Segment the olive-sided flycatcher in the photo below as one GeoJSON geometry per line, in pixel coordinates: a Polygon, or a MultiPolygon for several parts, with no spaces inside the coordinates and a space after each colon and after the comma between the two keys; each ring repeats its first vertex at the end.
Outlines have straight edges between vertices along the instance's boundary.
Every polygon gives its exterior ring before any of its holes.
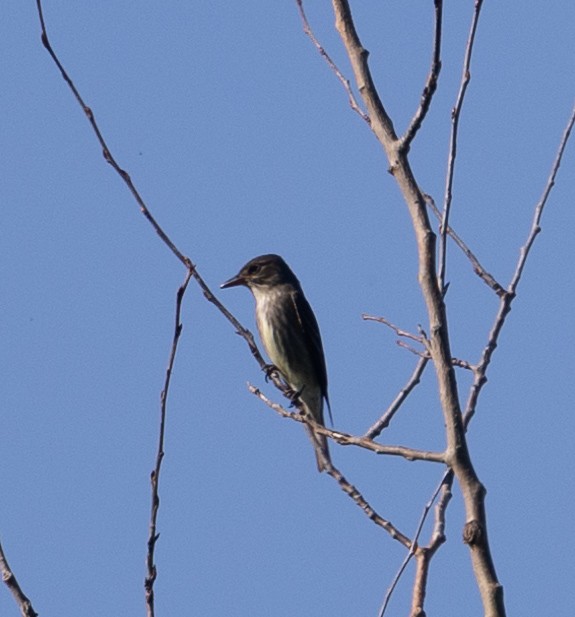
{"type": "MultiPolygon", "coordinates": [[[[303,404],[304,410],[316,423],[324,425],[323,400],[327,403],[331,419],[327,387],[327,376],[325,360],[319,328],[314,314],[294,273],[280,256],[272,254],[256,257],[243,266],[238,274],[221,285],[221,288],[243,285],[249,288],[256,300],[256,320],[261,339],[268,355],[294,393],[303,404]]],[[[322,456],[331,463],[326,437],[316,434],[307,423],[306,428],[316,451],[317,466],[320,472],[326,469],[322,456]]]]}

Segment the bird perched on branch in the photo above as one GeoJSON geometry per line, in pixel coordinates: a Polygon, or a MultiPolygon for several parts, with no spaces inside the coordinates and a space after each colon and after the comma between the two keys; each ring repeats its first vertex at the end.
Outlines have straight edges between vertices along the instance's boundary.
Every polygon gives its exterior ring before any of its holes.
{"type": "MultiPolygon", "coordinates": [[[[325,360],[319,328],[314,314],[304,294],[298,279],[281,256],[270,254],[256,257],[243,266],[238,274],[222,284],[221,289],[242,285],[251,290],[256,302],[256,320],[261,339],[269,358],[290,387],[294,400],[300,399],[305,413],[318,424],[324,426],[323,402],[325,398],[331,418],[327,387],[327,376],[325,360]]],[[[326,470],[331,463],[326,437],[315,433],[307,423],[306,428],[314,446],[319,472],[326,470]]]]}

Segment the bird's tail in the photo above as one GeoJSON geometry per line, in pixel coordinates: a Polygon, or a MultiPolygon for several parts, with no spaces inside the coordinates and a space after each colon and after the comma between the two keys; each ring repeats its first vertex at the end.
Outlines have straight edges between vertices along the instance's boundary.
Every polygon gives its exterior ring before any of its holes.
{"type": "Polygon", "coordinates": [[[310,425],[306,424],[306,429],[314,448],[318,470],[320,473],[329,469],[328,465],[332,466],[328,445],[328,440],[324,435],[320,435],[315,432],[310,425]]]}

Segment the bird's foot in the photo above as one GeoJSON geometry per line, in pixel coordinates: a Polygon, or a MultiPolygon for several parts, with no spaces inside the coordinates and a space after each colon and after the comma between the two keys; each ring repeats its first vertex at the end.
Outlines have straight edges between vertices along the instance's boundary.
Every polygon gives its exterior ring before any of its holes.
{"type": "Polygon", "coordinates": [[[262,369],[265,374],[265,380],[267,383],[270,379],[273,372],[277,373],[279,375],[280,373],[278,367],[273,364],[265,364],[263,368],[262,369]]]}
{"type": "Polygon", "coordinates": [[[289,408],[293,408],[299,401],[301,404],[300,396],[303,392],[305,388],[305,383],[299,390],[295,390],[289,387],[286,394],[291,401],[289,408]]]}

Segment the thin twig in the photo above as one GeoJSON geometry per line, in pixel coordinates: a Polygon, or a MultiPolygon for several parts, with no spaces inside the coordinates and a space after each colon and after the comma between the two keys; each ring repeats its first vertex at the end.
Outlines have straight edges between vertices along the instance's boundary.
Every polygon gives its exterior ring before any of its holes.
{"type": "Polygon", "coordinates": [[[315,36],[307,18],[303,5],[303,0],[296,0],[297,7],[302,21],[304,33],[308,36],[315,47],[320,54],[325,60],[344,88],[348,96],[349,103],[352,109],[369,125],[370,123],[369,117],[361,108],[356,99],[352,89],[350,83],[337,66],[325,49],[319,42],[315,36]]]}
{"type": "Polygon", "coordinates": [[[420,336],[404,330],[395,325],[385,318],[381,316],[375,316],[367,314],[362,314],[362,319],[369,321],[373,321],[384,324],[394,331],[397,335],[406,338],[413,340],[422,344],[424,343],[424,336],[420,336]]]}
{"type": "Polygon", "coordinates": [[[398,456],[410,461],[426,461],[445,464],[445,453],[414,449],[399,445],[383,445],[365,437],[360,437],[327,428],[314,422],[301,413],[290,412],[270,399],[257,387],[248,382],[248,390],[281,416],[298,422],[310,425],[316,433],[327,436],[342,446],[357,446],[381,455],[398,456]]]}
{"type": "Polygon", "coordinates": [[[158,574],[154,560],[155,545],[159,536],[156,531],[159,502],[158,490],[161,465],[164,454],[163,448],[165,428],[167,395],[178,343],[182,327],[180,321],[181,305],[185,292],[192,277],[205,286],[190,259],[179,250],[162,228],[151,213],[127,172],[120,166],[111,152],[96,120],[92,109],[88,106],[55,52],[49,40],[42,8],[41,0],[37,0],[37,8],[42,31],[41,36],[42,42],[86,116],[101,147],[105,159],[123,180],[138,204],[141,211],[164,243],[186,268],[185,281],[178,290],[176,308],[176,323],[171,352],[164,385],[161,395],[160,431],[157,455],[155,467],[151,475],[152,495],[151,515],[147,548],[147,574],[145,580],[145,596],[148,617],[154,617],[154,584],[158,574]]]}
{"type": "Polygon", "coordinates": [[[37,0],[37,7],[42,30],[42,42],[60,71],[67,84],[85,113],[96,136],[103,150],[105,159],[122,178],[139,205],[141,211],[167,246],[185,266],[202,290],[207,300],[213,303],[216,307],[235,328],[237,332],[247,343],[253,355],[263,369],[265,363],[255,343],[252,333],[243,327],[239,321],[232,315],[216,297],[200,275],[190,258],[180,251],[155,219],[134,185],[128,173],[122,169],[113,157],[93,114],[91,108],[87,106],[69,75],[63,66],[49,41],[42,10],[41,0],[37,0]]]}
{"type": "MultiPolygon", "coordinates": [[[[346,479],[340,471],[333,465],[332,461],[324,457],[323,462],[326,473],[336,480],[340,487],[364,512],[372,522],[381,527],[393,538],[408,548],[412,545],[412,541],[395,527],[392,523],[379,515],[367,501],[358,489],[346,479]]],[[[345,445],[348,439],[356,445],[361,445],[375,451],[371,446],[378,446],[378,444],[368,444],[367,440],[355,439],[351,436],[329,430],[308,419],[303,413],[292,413],[286,410],[280,405],[270,400],[256,387],[248,383],[248,390],[284,418],[288,418],[310,426],[316,432],[328,436],[345,445]]]]}
{"type": "Polygon", "coordinates": [[[366,500],[358,489],[345,478],[338,469],[333,466],[333,464],[329,464],[326,473],[336,480],[341,489],[347,494],[366,515],[372,522],[381,527],[395,540],[401,543],[404,547],[408,548],[412,545],[412,541],[402,533],[389,521],[380,516],[371,506],[366,500]]]}
{"type": "Polygon", "coordinates": [[[559,147],[547,182],[540,200],[536,206],[531,230],[525,245],[522,247],[517,267],[507,293],[514,294],[520,281],[528,256],[535,240],[541,229],[540,224],[544,209],[551,191],[555,183],[556,177],[560,167],[563,155],[565,150],[572,130],[575,123],[575,107],[574,107],[563,133],[559,147]]]}
{"type": "Polygon", "coordinates": [[[464,415],[463,422],[466,429],[475,412],[479,395],[481,390],[487,381],[486,373],[493,354],[497,346],[499,336],[516,294],[529,254],[537,236],[541,230],[541,219],[551,191],[554,185],[560,165],[575,122],[575,105],[574,107],[562,135],[559,147],[552,165],[549,176],[541,197],[535,208],[532,225],[526,241],[520,252],[514,274],[505,294],[500,301],[499,309],[488,337],[488,342],[483,350],[481,358],[476,368],[474,382],[471,387],[464,415]]]}
{"type": "Polygon", "coordinates": [[[427,351],[423,351],[419,350],[408,344],[402,340],[397,340],[396,343],[398,346],[421,358],[426,358],[430,359],[431,355],[427,351]]]}
{"type": "Polygon", "coordinates": [[[1,544],[0,545],[0,573],[4,582],[12,594],[20,611],[22,617],[37,617],[38,614],[35,612],[29,599],[22,590],[8,563],[1,544]]]}
{"type": "Polygon", "coordinates": [[[177,258],[189,269],[193,268],[190,260],[174,244],[150,212],[127,172],[121,168],[113,156],[99,128],[92,110],[85,102],[74,83],[57,56],[49,40],[43,14],[41,0],[37,0],[37,7],[42,31],[41,36],[42,43],[52,58],[85,114],[100,144],[104,158],[122,178],[137,202],[143,214],[163,241],[177,258]]]}
{"type": "MultiPolygon", "coordinates": [[[[416,355],[422,359],[431,359],[431,353],[418,350],[401,340],[397,340],[396,343],[398,346],[403,348],[416,355]]],[[[474,371],[477,369],[467,361],[454,357],[452,357],[451,362],[452,366],[453,366],[467,370],[474,371]]]]}
{"type": "Polygon", "coordinates": [[[378,615],[378,617],[383,617],[391,599],[393,593],[402,575],[413,556],[425,549],[418,546],[418,541],[428,514],[440,491],[444,488],[447,477],[453,478],[453,471],[447,470],[444,474],[439,484],[424,508],[413,539],[413,544],[409,547],[409,551],[399,569],[392,583],[388,589],[378,615]]]}
{"type": "Polygon", "coordinates": [[[464,57],[462,77],[455,105],[452,111],[452,122],[444,202],[440,230],[438,282],[442,290],[445,283],[447,245],[446,241],[449,218],[452,201],[452,193],[455,164],[457,153],[457,145],[459,122],[466,91],[471,78],[470,68],[471,64],[471,59],[476,32],[483,0],[475,0],[475,5],[464,57]]]}
{"type": "Polygon", "coordinates": [[[444,476],[442,481],[441,496],[436,506],[435,513],[435,523],[430,542],[428,546],[429,550],[434,552],[446,541],[445,532],[446,509],[452,497],[451,489],[453,484],[454,475],[451,469],[444,476]]]}
{"type": "MultiPolygon", "coordinates": [[[[369,118],[370,127],[380,142],[386,147],[388,143],[393,143],[399,152],[398,140],[392,121],[385,108],[375,85],[368,61],[369,52],[361,44],[351,13],[351,9],[348,0],[332,0],[333,7],[336,21],[335,26],[346,48],[356,80],[357,88],[365,104],[369,118]]],[[[395,160],[390,165],[390,170],[393,174],[395,167],[395,160]]]]}
{"type": "MultiPolygon", "coordinates": [[[[239,335],[245,340],[252,354],[263,369],[266,364],[257,347],[252,333],[243,326],[224,306],[213,293],[199,273],[189,257],[185,255],[180,251],[155,219],[126,171],[122,169],[111,152],[91,109],[84,101],[73,81],[57,56],[49,40],[43,14],[41,0],[37,0],[37,6],[42,32],[42,42],[60,71],[62,76],[73,93],[76,99],[86,115],[95,134],[102,148],[106,160],[120,176],[126,184],[139,205],[141,211],[167,246],[185,266],[202,290],[206,299],[214,305],[234,327],[239,335]]],[[[281,383],[277,380],[273,381],[281,390],[281,383]]]]}
{"type": "Polygon", "coordinates": [[[432,99],[437,87],[438,79],[441,67],[442,16],[443,0],[434,0],[435,8],[435,22],[433,48],[431,66],[424,89],[423,90],[419,106],[410,124],[401,140],[401,147],[406,151],[408,151],[412,142],[428,112],[432,99]]]}
{"type": "MultiPolygon", "coordinates": [[[[453,239],[456,244],[469,260],[475,273],[501,298],[507,292],[481,264],[475,255],[449,224],[447,230],[448,235],[453,239]]],[[[424,194],[427,203],[439,221],[441,221],[442,216],[433,199],[430,195],[424,194]]]]}
{"type": "Polygon", "coordinates": [[[184,281],[178,290],[176,299],[175,322],[173,338],[166,373],[164,385],[161,394],[160,422],[158,444],[155,468],[151,474],[151,511],[147,546],[148,548],[146,560],[147,572],[145,580],[145,597],[148,617],[154,617],[154,585],[157,575],[157,570],[154,560],[155,547],[159,536],[157,532],[157,519],[159,507],[159,484],[161,467],[164,456],[164,443],[166,423],[167,402],[169,389],[177,350],[179,339],[182,331],[181,314],[182,301],[193,273],[188,270],[184,281]]]}
{"type": "Polygon", "coordinates": [[[422,357],[418,362],[411,376],[408,381],[380,418],[364,433],[364,438],[372,440],[381,434],[382,431],[388,426],[395,414],[404,402],[413,389],[420,383],[420,379],[429,361],[430,357],[422,357]]]}
{"type": "Polygon", "coordinates": [[[451,498],[451,488],[454,476],[452,470],[448,470],[444,476],[440,484],[441,496],[436,505],[435,510],[435,523],[432,536],[430,543],[427,547],[421,547],[415,555],[417,563],[412,594],[412,605],[410,613],[410,617],[425,617],[424,604],[427,586],[430,565],[433,557],[439,548],[445,541],[445,514],[447,506],[451,498]]]}
{"type": "Polygon", "coordinates": [[[474,372],[476,369],[476,367],[468,362],[468,361],[453,357],[452,362],[453,366],[474,372]]]}

